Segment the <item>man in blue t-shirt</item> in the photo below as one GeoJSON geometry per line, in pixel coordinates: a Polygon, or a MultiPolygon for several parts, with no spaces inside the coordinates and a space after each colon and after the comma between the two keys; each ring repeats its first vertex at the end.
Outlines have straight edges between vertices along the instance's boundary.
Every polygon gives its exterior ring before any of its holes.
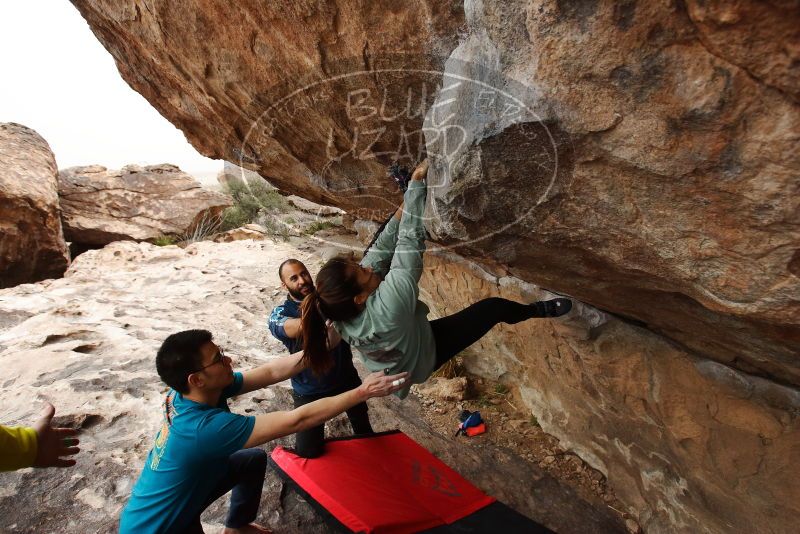
{"type": "Polygon", "coordinates": [[[253,416],[231,414],[226,399],[283,381],[303,369],[302,352],[279,358],[254,369],[241,373],[232,371],[231,360],[212,340],[212,334],[205,330],[188,330],[171,335],[163,343],[156,357],[157,373],[170,388],[164,399],[162,423],[131,496],[120,518],[120,533],[126,534],[173,533],[203,533],[199,516],[212,502],[232,490],[230,507],[223,532],[227,534],[270,532],[254,522],[258,511],[267,462],[267,453],[257,446],[274,439],[316,426],[371,397],[387,395],[401,388],[407,374],[383,377],[383,373],[373,373],[356,389],[294,409],[253,416]]]}
{"type": "MultiPolygon", "coordinates": [[[[273,336],[282,341],[291,354],[302,350],[300,307],[304,298],[314,290],[313,280],[304,264],[296,259],[287,259],[279,267],[278,273],[283,287],[289,292],[286,301],[273,309],[268,320],[268,327],[273,336]]],[[[353,364],[350,346],[341,340],[331,352],[333,363],[331,370],[318,378],[310,370],[306,370],[292,377],[293,396],[295,407],[343,392],[359,386],[361,381],[353,364]]],[[[315,458],[322,454],[324,446],[324,423],[316,427],[297,433],[296,438],[295,451],[300,457],[315,458]]],[[[355,434],[367,434],[373,432],[369,420],[367,404],[362,403],[346,411],[352,428],[355,434]]]]}

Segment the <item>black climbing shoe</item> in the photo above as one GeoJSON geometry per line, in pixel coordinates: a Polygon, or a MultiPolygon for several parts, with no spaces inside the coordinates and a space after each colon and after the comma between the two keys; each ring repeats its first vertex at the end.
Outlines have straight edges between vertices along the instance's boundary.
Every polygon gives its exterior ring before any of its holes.
{"type": "Polygon", "coordinates": [[[534,317],[559,317],[568,313],[572,308],[572,301],[567,298],[558,298],[546,301],[539,301],[530,305],[536,308],[537,311],[534,317]]]}

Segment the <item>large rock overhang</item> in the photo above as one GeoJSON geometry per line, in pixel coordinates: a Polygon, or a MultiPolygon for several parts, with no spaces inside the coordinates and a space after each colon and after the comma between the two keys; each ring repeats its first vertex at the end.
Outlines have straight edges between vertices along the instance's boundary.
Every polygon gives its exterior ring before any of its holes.
{"type": "Polygon", "coordinates": [[[697,4],[608,6],[539,1],[457,3],[431,0],[404,7],[343,1],[310,6],[287,2],[248,4],[194,1],[137,3],[73,0],[97,36],[113,56],[124,79],[184,133],[199,152],[256,170],[282,189],[377,221],[399,201],[399,191],[385,178],[385,165],[396,158],[410,162],[420,157],[424,137],[435,164],[430,176],[429,227],[439,246],[504,267],[514,275],[636,321],[703,356],[781,383],[800,386],[800,197],[798,189],[800,111],[788,64],[779,60],[771,71],[757,66],[768,48],[763,29],[798,15],[745,2],[734,24],[727,13],[697,4]],[[459,138],[442,136],[443,128],[459,138]]]}

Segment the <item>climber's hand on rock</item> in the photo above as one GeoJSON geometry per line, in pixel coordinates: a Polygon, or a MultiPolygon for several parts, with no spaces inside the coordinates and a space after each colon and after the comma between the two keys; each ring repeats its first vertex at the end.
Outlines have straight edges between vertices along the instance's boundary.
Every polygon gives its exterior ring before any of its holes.
{"type": "Polygon", "coordinates": [[[415,169],[412,174],[411,180],[415,181],[421,181],[425,179],[427,175],[429,164],[427,158],[421,162],[415,169]]]}

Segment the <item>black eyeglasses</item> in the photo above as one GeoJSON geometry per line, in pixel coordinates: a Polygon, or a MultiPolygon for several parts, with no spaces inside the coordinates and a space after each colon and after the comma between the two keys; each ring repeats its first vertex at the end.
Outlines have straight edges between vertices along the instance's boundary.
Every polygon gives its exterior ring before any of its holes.
{"type": "Polygon", "coordinates": [[[218,351],[211,363],[207,365],[200,368],[193,372],[200,372],[211,366],[218,364],[222,362],[225,355],[224,350],[220,347],[218,347],[218,351]]]}

